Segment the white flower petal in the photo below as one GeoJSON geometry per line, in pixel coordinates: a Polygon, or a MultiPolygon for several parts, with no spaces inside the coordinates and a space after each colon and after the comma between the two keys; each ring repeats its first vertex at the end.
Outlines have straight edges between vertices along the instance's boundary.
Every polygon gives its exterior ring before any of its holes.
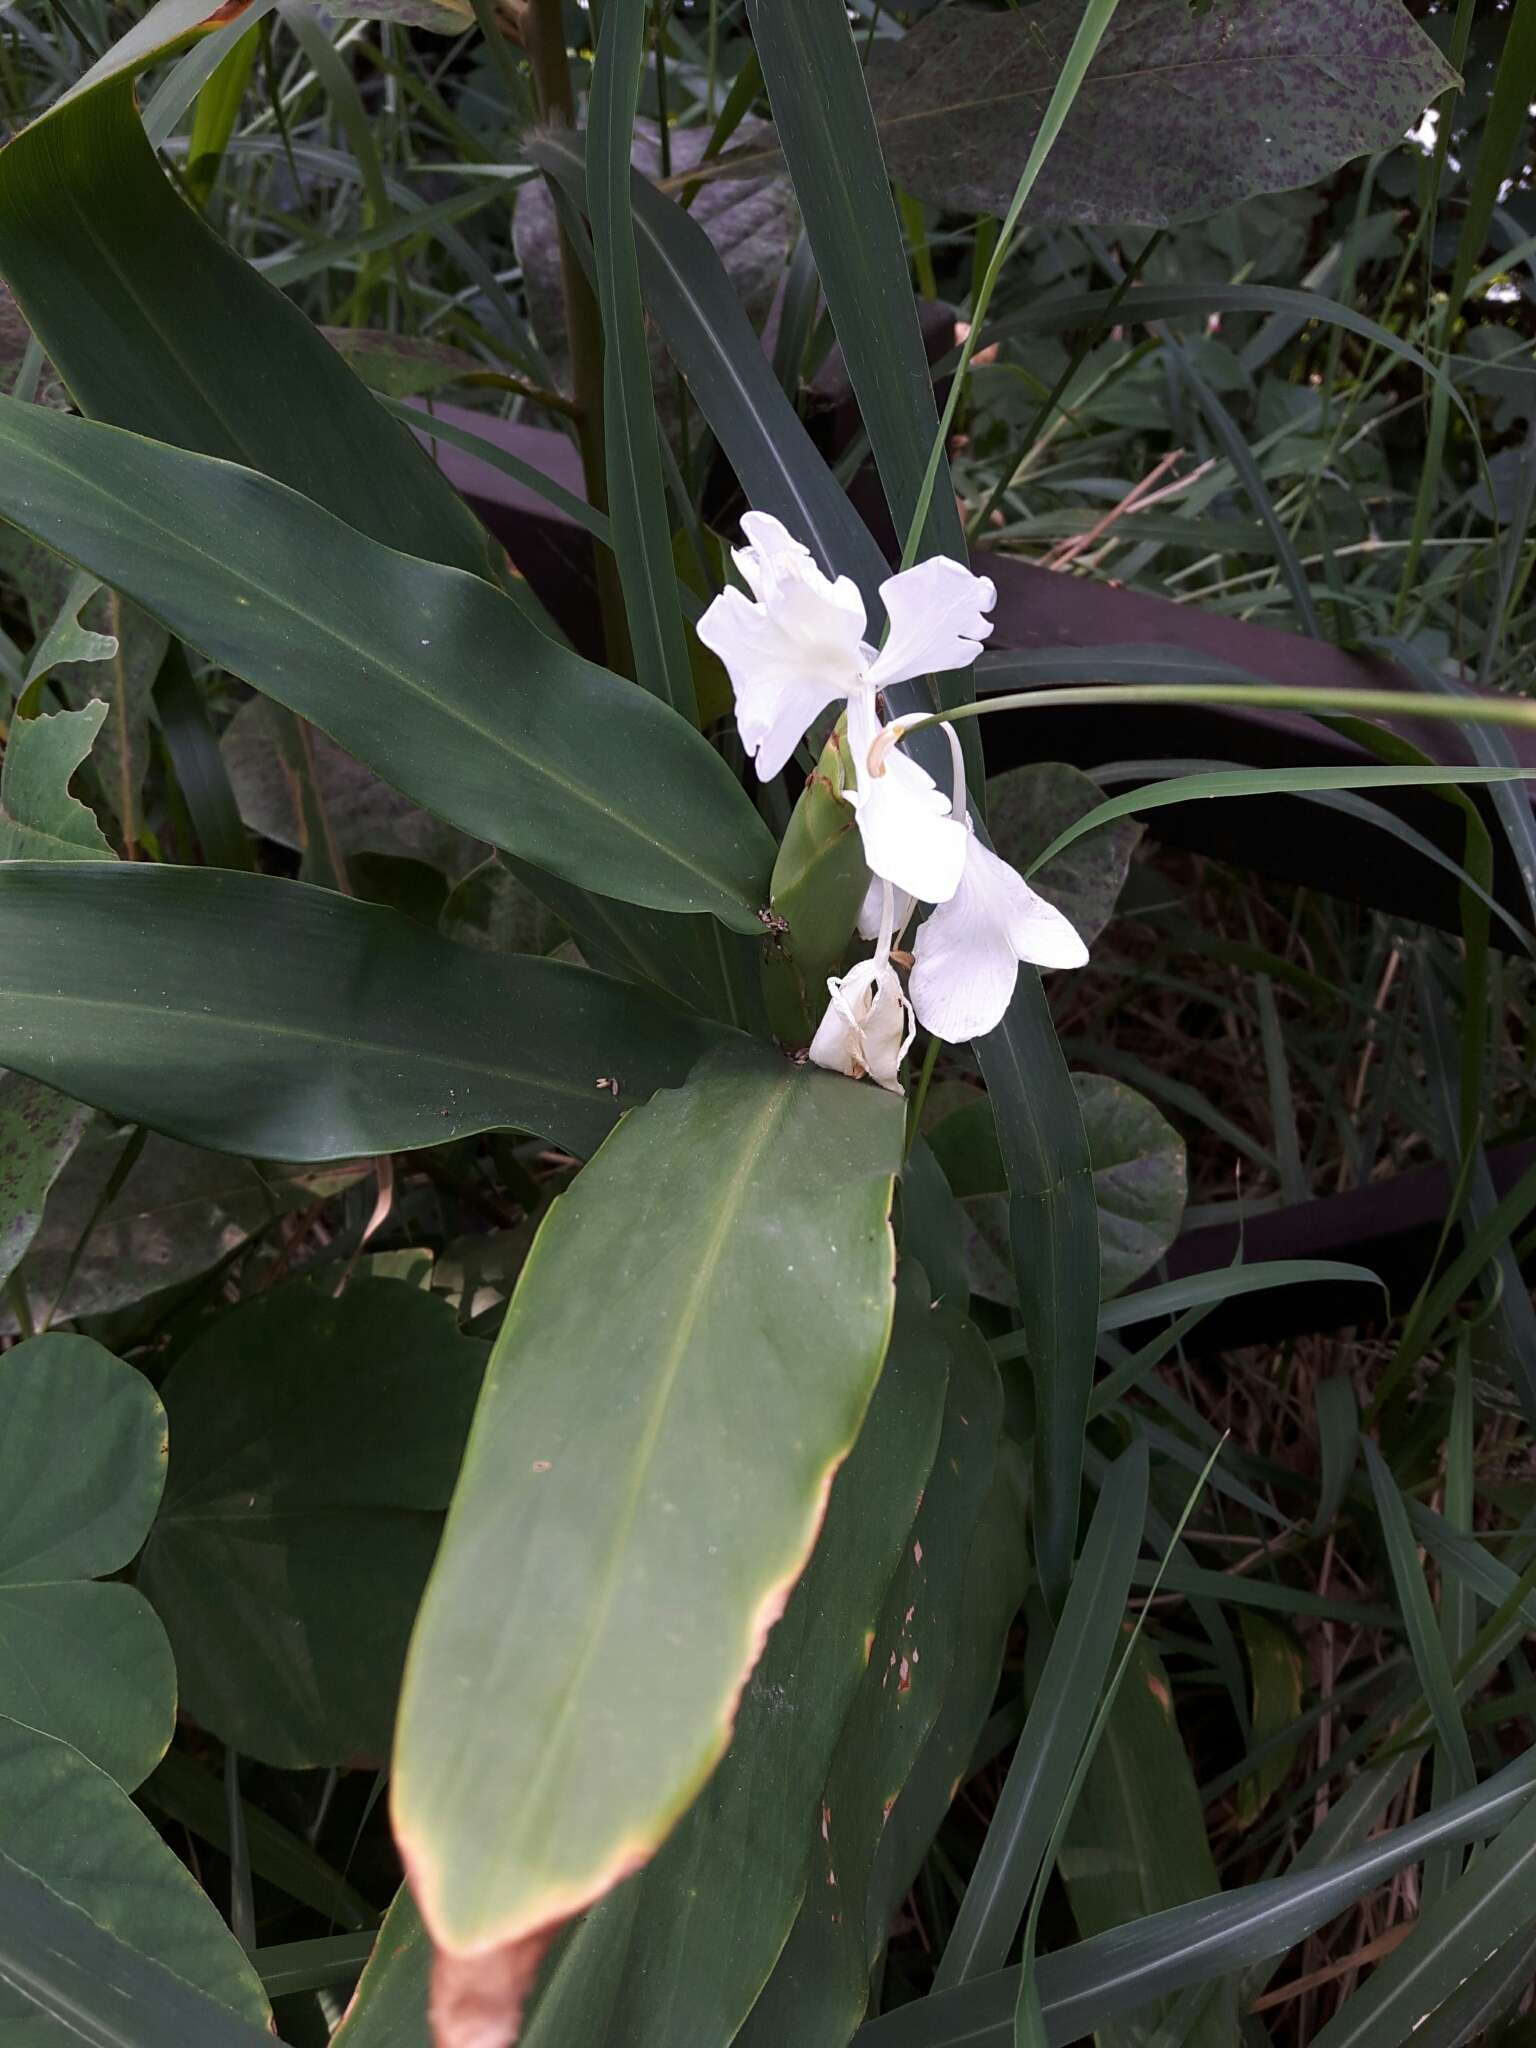
{"type": "Polygon", "coordinates": [[[880,776],[864,775],[859,788],[846,793],[856,812],[867,864],[875,875],[891,882],[897,890],[926,902],[944,902],[956,891],[965,864],[968,835],[964,826],[950,815],[950,802],[918,764],[894,750],[887,756],[880,776]]]}
{"type": "Polygon", "coordinates": [[[960,885],[948,903],[940,905],[918,930],[909,992],[920,1022],[937,1037],[956,1044],[985,1035],[1000,1024],[1013,994],[1021,958],[1041,966],[1076,967],[1087,961],[1087,950],[1070,922],[1034,892],[1008,864],[972,837],[960,885]]]}
{"type": "Polygon", "coordinates": [[[829,1005],[809,1048],[809,1059],[819,1066],[857,1078],[867,1075],[892,1092],[903,1093],[898,1070],[916,1032],[910,1007],[889,961],[873,959],[857,964],[845,978],[828,980],[829,1005]]]}
{"type": "Polygon", "coordinates": [[[977,888],[972,863],[967,862],[966,871],[952,899],[936,908],[919,929],[914,946],[915,963],[910,978],[910,996],[919,1021],[937,1037],[957,1045],[987,1034],[1000,1023],[1013,997],[1019,963],[985,887],[977,888]]]}
{"type": "Polygon", "coordinates": [[[738,591],[728,589],[712,602],[697,624],[698,639],[723,661],[732,682],[741,737],[763,780],[780,773],[802,735],[829,705],[860,689],[868,652],[863,642],[866,614],[856,586],[847,577],[829,581],[800,544],[770,515],[749,513],[742,522],[751,543],[733,556],[757,601],[751,602],[738,591]]]}
{"type": "Polygon", "coordinates": [[[1029,886],[1013,869],[1007,868],[1009,897],[1008,936],[1018,958],[1038,966],[1056,969],[1077,969],[1088,963],[1089,950],[1068,918],[1029,886]]]}
{"type": "Polygon", "coordinates": [[[880,593],[891,625],[886,644],[868,671],[867,680],[877,688],[923,675],[970,666],[994,626],[985,615],[996,603],[996,589],[990,579],[977,576],[949,557],[935,556],[883,582],[880,593]]]}

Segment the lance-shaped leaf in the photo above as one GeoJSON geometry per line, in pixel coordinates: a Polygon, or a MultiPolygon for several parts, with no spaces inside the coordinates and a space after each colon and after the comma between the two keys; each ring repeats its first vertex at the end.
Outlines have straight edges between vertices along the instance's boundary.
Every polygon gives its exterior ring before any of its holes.
{"type": "Polygon", "coordinates": [[[164,1485],[166,1436],[165,1414],[148,1380],[88,1338],[54,1333],[21,1343],[0,1359],[0,1713],[68,1742],[131,1790],[163,1756],[172,1732],[176,1701],[174,1668],[164,1630],[142,1595],[129,1585],[96,1582],[130,1563],[147,1533],[164,1485]]]}
{"type": "Polygon", "coordinates": [[[822,1786],[850,1702],[866,1676],[871,1641],[893,1576],[901,1571],[913,1518],[930,1487],[948,1386],[954,1318],[933,1313],[926,1276],[908,1261],[903,1267],[889,1353],[855,1447],[836,1477],[817,1546],[743,1694],[730,1749],[693,1806],[646,1869],[593,1910],[562,1952],[527,2026],[526,2048],[590,2048],[590,2002],[599,1976],[608,1976],[606,2048],[670,2048],[677,2042],[733,2040],[780,1954],[805,1889],[807,1857],[822,1825],[822,1786]]]}
{"type": "Polygon", "coordinates": [[[6,969],[0,992],[0,1063],[57,1083],[82,1100],[211,1150],[286,1161],[355,1158],[497,1128],[524,1129],[585,1156],[599,1145],[623,1108],[682,1081],[701,1053],[730,1034],[644,991],[577,967],[526,956],[497,957],[443,940],[395,912],[275,878],[138,864],[17,863],[0,866],[0,922],[6,969]]]}
{"type": "MultiPolygon", "coordinates": [[[[586,1916],[549,1968],[524,2031],[525,2048],[590,2048],[601,2018],[605,2048],[669,2048],[674,2041],[732,2038],[776,1959],[804,1888],[806,1854],[819,1822],[822,1782],[848,1703],[866,1668],[868,1642],[932,1466],[946,1399],[948,1327],[931,1315],[924,1276],[905,1264],[887,1359],[853,1451],[837,1475],[813,1556],[745,1689],[728,1754],[655,1860],[586,1916]]],[[[432,1950],[407,1891],[393,1905],[337,2042],[348,2048],[423,2048],[432,1950]]]]}
{"type": "Polygon", "coordinates": [[[889,1203],[901,1142],[901,1106],[893,1097],[754,1049],[725,1052],[627,1120],[542,1226],[493,1356],[445,1536],[408,1657],[392,1783],[396,1831],[424,1917],[442,1952],[438,2015],[449,2040],[459,1998],[515,2010],[552,1931],[653,1855],[726,1748],[741,1689],[812,1547],[834,1473],[856,1435],[883,1359],[894,1299],[889,1203]]]}
{"type": "Polygon", "coordinates": [[[92,416],[173,444],[248,465],[305,493],[360,531],[391,546],[487,575],[491,558],[485,533],[405,426],[386,417],[368,390],[299,310],[228,247],[162,175],[133,101],[136,74],[230,17],[198,0],[159,0],[74,88],[0,152],[0,268],[80,408],[92,416]]]}
{"type": "Polygon", "coordinates": [[[206,1893],[121,1788],[66,1742],[0,1718],[0,1800],[6,1816],[4,1852],[0,1852],[0,2037],[19,2048],[162,2048],[170,2042],[197,2042],[200,2048],[257,2048],[270,2039],[270,2009],[255,1972],[206,1893]]]}
{"type": "Polygon", "coordinates": [[[675,712],[543,635],[510,598],[476,577],[382,547],[298,493],[257,473],[76,418],[6,399],[0,409],[0,514],[128,593],[181,637],[325,731],[395,786],[462,829],[584,886],[657,909],[712,912],[740,931],[753,931],[765,896],[774,842],[717,752],[675,712]]]}
{"type": "MultiPolygon", "coordinates": [[[[1024,218],[1040,221],[1165,223],[1212,214],[1253,195],[1309,185],[1351,157],[1393,146],[1456,75],[1398,0],[1287,0],[1282,8],[1220,2],[1204,9],[1152,0],[1122,0],[1031,194],[1024,218]]],[[[950,7],[929,14],[906,38],[882,40],[870,65],[869,82],[887,162],[897,180],[926,202],[952,211],[1004,213],[1011,200],[1082,14],[1081,0],[1041,0],[1023,12],[950,7]]]]}

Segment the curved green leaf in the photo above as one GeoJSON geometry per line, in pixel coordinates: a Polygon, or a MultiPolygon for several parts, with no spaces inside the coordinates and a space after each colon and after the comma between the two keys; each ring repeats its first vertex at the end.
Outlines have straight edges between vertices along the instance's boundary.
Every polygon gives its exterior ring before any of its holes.
{"type": "MultiPolygon", "coordinates": [[[[143,1596],[127,1584],[95,1582],[131,1562],[148,1532],[165,1480],[166,1414],[147,1379],[86,1337],[58,1334],[29,1339],[0,1357],[0,1714],[63,1740],[130,1790],[155,1766],[171,1739],[176,1703],[175,1671],[164,1630],[143,1596]]],[[[9,1820],[5,1842],[15,1851],[9,1820]]]]}
{"type": "Polygon", "coordinates": [[[0,150],[0,269],[79,406],[88,414],[167,443],[247,465],[304,493],[362,533],[390,546],[487,576],[492,562],[487,536],[422,448],[399,422],[387,419],[367,389],[298,309],[229,248],[162,175],[133,102],[136,73],[213,27],[225,13],[199,0],[160,0],[68,94],[0,150]]]}
{"type": "Polygon", "coordinates": [[[163,2048],[170,2042],[197,2042],[200,2048],[250,2048],[270,2038],[268,2002],[251,1966],[206,1893],[117,1784],[65,1743],[0,1718],[0,1806],[5,1814],[5,1849],[0,1855],[0,2036],[29,2048],[76,2048],[82,2039],[101,2048],[163,2048]]]}
{"type": "Polygon", "coordinates": [[[531,1968],[556,1927],[652,1856],[725,1749],[743,1685],[814,1541],[834,1473],[855,1438],[883,1358],[894,1298],[889,1203],[903,1130],[897,1098],[755,1049],[723,1054],[630,1118],[552,1210],[535,1243],[494,1353],[444,1539],[408,1658],[393,1781],[395,1827],[424,1917],[462,1985],[490,1992],[531,1968]]]}
{"type": "Polygon", "coordinates": [[[836,1476],[817,1546],[742,1695],[730,1748],[698,1799],[647,1868],[592,1912],[562,1951],[524,2031],[523,2048],[590,2048],[589,2005],[597,1977],[606,1974],[609,2010],[603,2048],[674,2048],[675,2043],[733,2040],[780,1954],[805,1889],[807,1859],[822,1819],[822,1785],[850,1700],[867,1675],[869,1643],[935,1461],[948,1381],[952,1322],[931,1313],[926,1278],[909,1264],[903,1267],[889,1353],[854,1449],[836,1476]]]}
{"type": "Polygon", "coordinates": [[[938,1991],[1001,1967],[1021,1925],[1088,1729],[1092,1725],[1122,1628],[1133,1566],[1139,1554],[1147,1508],[1148,1455],[1144,1445],[1133,1443],[1107,1474],[1060,1621],[1054,1634],[1002,1792],[934,1980],[938,1991]]]}
{"type": "Polygon", "coordinates": [[[1518,1813],[1449,1890],[1425,1908],[1403,1944],[1385,1958],[1314,2039],[1316,2048],[1395,2048],[1412,2039],[1420,2020],[1476,1972],[1504,1944],[1529,1931],[1533,1915],[1533,1887],[1536,1883],[1536,1801],[1518,1813]]]}
{"type": "MultiPolygon", "coordinates": [[[[633,217],[644,298],[711,429],[725,451],[752,505],[779,518],[817,557],[826,573],[851,575],[873,616],[878,610],[878,586],[889,570],[879,549],[821,455],[772,370],[718,252],[699,223],[637,174],[632,183],[633,217]]],[[[529,138],[526,153],[583,207],[587,201],[587,172],[581,135],[559,128],[529,138]]]]}
{"type": "Polygon", "coordinates": [[[316,1160],[378,1154],[494,1128],[525,1129],[584,1156],[599,1145],[623,1108],[683,1079],[701,1052],[730,1035],[660,998],[580,968],[526,956],[498,957],[447,942],[394,912],[275,878],[137,864],[19,863],[0,867],[0,923],[7,967],[0,991],[0,1061],[61,1083],[80,1098],[203,1147],[255,1157],[316,1160]]]}
{"type": "Polygon", "coordinates": [[[393,552],[266,476],[83,420],[4,399],[0,412],[0,515],[93,569],[191,643],[324,730],[398,788],[457,826],[584,886],[656,909],[713,912],[736,930],[755,931],[774,855],[771,836],[718,753],[675,712],[538,632],[509,597],[464,572],[393,552]]]}
{"type": "Polygon", "coordinates": [[[138,1577],[165,1622],[175,1651],[183,1711],[243,1753],[284,1769],[342,1765],[387,1755],[405,1646],[437,1542],[478,1392],[487,1346],[460,1334],[449,1304],[397,1280],[353,1280],[339,1300],[305,1279],[249,1299],[221,1318],[181,1355],[162,1388],[172,1438],[168,1486],[138,1577]]]}
{"type": "MultiPolygon", "coordinates": [[[[1485,1839],[1522,1811],[1535,1814],[1536,1751],[1529,1751],[1473,1791],[1324,1864],[1181,1905],[1040,1958],[1034,1969],[1051,2041],[1064,2046],[1157,1996],[1278,1955],[1434,1847],[1485,1839]]],[[[1013,1966],[886,2016],[860,2030],[858,2041],[873,2048],[1011,2048],[1020,1971],[1013,1966]]]]}

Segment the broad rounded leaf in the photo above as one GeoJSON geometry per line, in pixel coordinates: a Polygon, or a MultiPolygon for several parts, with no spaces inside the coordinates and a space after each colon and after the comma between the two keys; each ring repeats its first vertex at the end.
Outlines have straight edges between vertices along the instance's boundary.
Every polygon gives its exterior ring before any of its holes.
{"type": "MultiPolygon", "coordinates": [[[[1352,157],[1392,147],[1456,75],[1398,0],[1286,0],[1282,6],[1227,0],[1199,9],[1175,0],[1122,0],[1030,196],[1026,220],[1161,224],[1213,214],[1252,195],[1310,184],[1352,157]]],[[[952,211],[1004,213],[1012,196],[1083,11],[1080,0],[1041,0],[1024,10],[945,7],[928,14],[909,35],[877,44],[868,80],[890,173],[922,200],[952,211]]]]}
{"type": "MultiPolygon", "coordinates": [[[[1185,1145],[1176,1130],[1146,1098],[1123,1083],[1089,1073],[1071,1076],[1090,1145],[1093,1190],[1098,1212],[1102,1296],[1119,1294],[1157,1262],[1179,1232],[1186,1194],[1185,1145]]],[[[967,1249],[973,1291],[1008,1303],[1015,1299],[1004,1171],[990,1101],[974,1096],[969,1104],[955,1108],[930,1129],[929,1142],[971,1227],[967,1249]]]]}
{"type": "Polygon", "coordinates": [[[166,1423],[161,1404],[145,1378],[86,1337],[58,1334],[29,1339],[0,1357],[0,1714],[62,1738],[130,1790],[146,1776],[170,1743],[176,1700],[175,1673],[164,1631],[143,1596],[126,1584],[93,1582],[128,1565],[145,1539],[165,1482],[166,1423]]]}
{"type": "Polygon", "coordinates": [[[531,1253],[493,1357],[458,1488],[407,1665],[393,1784],[395,1828],[424,1917],[462,1984],[490,1987],[530,1968],[555,1927],[654,1854],[726,1747],[741,1689],[811,1549],[834,1473],[855,1438],[884,1356],[894,1297],[889,1202],[901,1146],[902,1106],[889,1094],[752,1049],[717,1055],[682,1088],[635,1112],[550,1212],[531,1253]]]}
{"type": "Polygon", "coordinates": [[[582,1155],[595,1149],[625,1107],[683,1079],[701,1052],[730,1035],[658,997],[574,966],[525,957],[498,958],[444,941],[394,912],[293,883],[252,875],[141,864],[17,863],[0,867],[0,938],[6,966],[0,989],[0,1062],[41,1075],[115,1114],[211,1149],[279,1160],[348,1158],[437,1143],[498,1126],[525,1129],[582,1155]]]}
{"type": "Polygon", "coordinates": [[[240,1751],[290,1770],[382,1758],[388,1750],[401,1665],[470,1423],[488,1347],[462,1335],[447,1303],[397,1280],[353,1280],[339,1299],[305,1279],[252,1298],[224,1315],[179,1358],[163,1387],[172,1447],[167,1491],[138,1576],[171,1634],[185,1712],[240,1751]]]}
{"type": "MultiPolygon", "coordinates": [[[[0,1716],[0,1809],[5,1815],[5,1854],[108,1933],[259,2028],[270,2025],[270,2009],[256,1974],[207,1894],[117,1784],[66,1743],[0,1716]]],[[[20,1991],[0,1981],[0,2039],[13,2048],[79,2048],[80,2040],[122,2042],[145,2048],[154,2039],[153,2014],[118,2008],[117,2025],[145,2024],[146,2032],[90,2033],[45,2016],[20,1991]]],[[[27,1958],[34,1969],[46,1975],[50,1957],[40,1950],[27,1958]]]]}
{"type": "Polygon", "coordinates": [[[1093,1186],[1098,1207],[1102,1271],[1101,1290],[1105,1298],[1121,1292],[1148,1271],[1171,1245],[1180,1228],[1186,1195],[1185,1147],[1178,1133],[1156,1107],[1128,1085],[1100,1075],[1076,1074],[1073,1078],[1088,1135],[1093,1166],[1093,1186]]]}

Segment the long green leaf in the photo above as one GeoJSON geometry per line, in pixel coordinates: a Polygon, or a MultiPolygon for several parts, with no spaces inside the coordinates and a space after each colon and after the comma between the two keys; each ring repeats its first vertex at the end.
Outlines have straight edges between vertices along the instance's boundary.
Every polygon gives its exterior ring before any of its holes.
{"type": "Polygon", "coordinates": [[[1147,1506],[1148,1456],[1145,1443],[1135,1443],[1112,1467],[1104,1485],[1030,1709],[976,1865],[933,1983],[937,1992],[1002,1967],[1022,1919],[1060,1815],[1060,1802],[1096,1708],[1120,1633],[1133,1566],[1140,1547],[1147,1506]]]}
{"type": "MultiPolygon", "coordinates": [[[[525,2029],[525,2048],[591,2048],[590,2010],[598,1977],[607,1974],[605,2048],[671,2048],[678,2042],[734,2040],[785,1943],[806,1885],[807,1856],[819,1831],[827,1768],[854,1694],[866,1680],[870,1639],[913,1526],[914,1502],[926,1501],[943,1421],[956,1319],[933,1315],[925,1275],[909,1264],[903,1267],[888,1358],[854,1449],[833,1483],[826,1518],[812,1557],[742,1696],[730,1749],[700,1796],[647,1869],[590,1914],[562,1952],[525,2029]]],[[[982,1441],[981,1416],[971,1415],[976,1442],[982,1441]]]]}
{"type": "MultiPolygon", "coordinates": [[[[811,0],[749,0],[747,10],[786,160],[881,479],[900,531],[917,501],[939,420],[916,313],[900,223],[892,200],[858,51],[846,11],[811,0]]],[[[921,554],[944,553],[965,561],[964,537],[951,493],[935,492],[921,535],[921,554]]],[[[971,693],[966,671],[940,677],[941,702],[961,701],[971,693]]]]}
{"type": "MultiPolygon", "coordinates": [[[[902,238],[847,14],[810,0],[748,0],[754,39],[831,313],[897,529],[908,536],[907,561],[917,550],[967,559],[964,536],[952,492],[936,482],[944,444],[912,298],[902,238]]],[[[1037,1389],[1034,1506],[1038,1563],[1051,1600],[1063,1598],[1076,1539],[1083,1433],[1093,1369],[1093,1319],[1099,1291],[1097,1232],[1087,1139],[1037,976],[1025,966],[1009,1016],[978,1050],[999,1123],[1011,1193],[1010,1234],[1037,1389]]],[[[940,703],[956,705],[973,694],[968,670],[938,677],[940,703]]],[[[892,708],[904,717],[930,694],[915,682],[892,694],[892,708]]],[[[963,732],[974,807],[980,809],[979,750],[963,732]]],[[[928,763],[943,779],[948,766],[928,763]]]]}
{"type": "Polygon", "coordinates": [[[1024,965],[1007,1018],[978,1048],[994,1111],[1009,1188],[1009,1235],[1018,1285],[1022,1334],[1035,1387],[1037,1422],[1033,1444],[1033,1516],[1037,1563],[1050,1600],[1064,1598],[1076,1543],[1083,1453],[1096,1350],[1100,1271],[1097,1207],[1087,1133],[1038,973],[1024,965]]]}
{"type": "Polygon", "coordinates": [[[740,2048],[842,2048],[867,2009],[872,1969],[888,1932],[888,1902],[876,1879],[887,1819],[910,1779],[943,1707],[960,1645],[958,1631],[970,1608],[964,1596],[969,1563],[994,1474],[1003,1401],[997,1374],[976,1331],[951,1309],[930,1311],[948,1358],[949,1387],[943,1432],[901,1563],[891,1583],[827,1778],[805,1868],[805,1894],[795,1926],[739,2040],[740,2048]]]}
{"type": "Polygon", "coordinates": [[[1362,1436],[1361,1446],[1388,1552],[1388,1559],[1416,1669],[1442,1745],[1452,1763],[1451,1790],[1468,1791],[1475,1782],[1475,1766],[1457,1698],[1449,1662],[1413,1540],[1407,1508],[1391,1472],[1373,1440],[1362,1436]]]}
{"type": "MultiPolygon", "coordinates": [[[[1535,1816],[1536,1752],[1532,1750],[1469,1793],[1324,1865],[1178,1906],[1041,1958],[1035,1968],[1050,2041],[1060,2048],[1155,1997],[1278,1955],[1437,1845],[1485,1839],[1520,1812],[1535,1816]]],[[[1019,1970],[1012,1967],[895,2012],[860,2029],[857,2041],[871,2048],[1011,2048],[1019,1970]]]]}
{"type": "Polygon", "coordinates": [[[67,1744],[13,1721],[0,1719],[0,1791],[6,1815],[6,1845],[0,1853],[0,2035],[43,2048],[77,2036],[109,2048],[161,2048],[173,2041],[234,2048],[271,2037],[262,2030],[269,2011],[260,1985],[212,1901],[123,1790],[67,1744]]]}
{"type": "Polygon", "coordinates": [[[394,912],[274,878],[136,864],[18,863],[0,868],[0,926],[5,936],[5,978],[0,990],[0,1064],[56,1080],[80,1099],[211,1149],[274,1159],[348,1158],[437,1143],[487,1128],[527,1129],[585,1156],[599,1145],[625,1106],[680,1081],[721,1032],[628,984],[532,956],[494,956],[448,943],[394,912]]]}
{"type": "Polygon", "coordinates": [[[1454,1992],[1505,1943],[1529,1932],[1533,1917],[1533,1889],[1536,1885],[1536,1804],[1526,1804],[1450,1890],[1423,1911],[1411,1934],[1374,1971],[1315,2038],[1315,2048],[1396,2048],[1409,2039],[1426,2013],[1454,1992]]]}
{"type": "Polygon", "coordinates": [[[769,835],[723,761],[677,714],[544,636],[506,595],[462,571],[394,553],[292,491],[249,470],[8,399],[0,405],[0,515],[93,569],[188,640],[324,730],[400,789],[467,831],[597,891],[660,909],[714,912],[739,931],[755,929],[774,853],[769,835]]]}
{"type": "Polygon", "coordinates": [[[161,441],[248,466],[302,492],[363,534],[391,547],[488,576],[492,570],[488,537],[404,426],[384,419],[375,400],[303,314],[226,245],[161,174],[133,102],[136,73],[215,24],[217,17],[195,0],[161,0],[75,89],[0,151],[0,268],[72,394],[85,413],[161,441]]]}
{"type": "Polygon", "coordinates": [[[1125,817],[1186,802],[1250,796],[1396,787],[1497,784],[1536,779],[1536,771],[1512,766],[1472,767],[1459,764],[1443,767],[1396,766],[1335,768],[1233,769],[1179,776],[1109,799],[1071,824],[1036,857],[1028,871],[1033,874],[1089,831],[1125,817]]]}
{"type": "Polygon", "coordinates": [[[95,2048],[163,2048],[170,2041],[198,2042],[200,2048],[272,2048],[270,2030],[233,2012],[113,1934],[0,1850],[0,1980],[23,2005],[23,2024],[52,2023],[58,2038],[79,2040],[95,2048]]]}
{"type": "Polygon", "coordinates": [[[493,1357],[448,1524],[408,1659],[392,1783],[396,1831],[426,1923],[451,1960],[447,1982],[508,1998],[560,1924],[653,1855],[725,1750],[741,1690],[813,1544],[834,1473],[856,1435],[883,1358],[894,1298],[889,1203],[903,1132],[896,1098],[752,1048],[723,1055],[631,1117],[550,1213],[530,1255],[493,1357]]]}
{"type": "Polygon", "coordinates": [[[590,213],[596,286],[603,322],[603,414],[610,516],[638,681],[685,716],[696,717],[693,683],[678,601],[631,207],[631,154],[648,14],[647,0],[612,0],[601,20],[588,116],[590,213]]]}
{"type": "MultiPolygon", "coordinates": [[[[633,218],[644,298],[713,433],[726,453],[752,505],[777,517],[815,554],[826,573],[851,575],[873,616],[878,610],[878,587],[889,568],[776,379],[719,256],[704,229],[637,174],[632,187],[633,218]]],[[[587,174],[580,137],[563,128],[529,138],[528,157],[560,182],[579,207],[587,204],[587,174]]]]}

